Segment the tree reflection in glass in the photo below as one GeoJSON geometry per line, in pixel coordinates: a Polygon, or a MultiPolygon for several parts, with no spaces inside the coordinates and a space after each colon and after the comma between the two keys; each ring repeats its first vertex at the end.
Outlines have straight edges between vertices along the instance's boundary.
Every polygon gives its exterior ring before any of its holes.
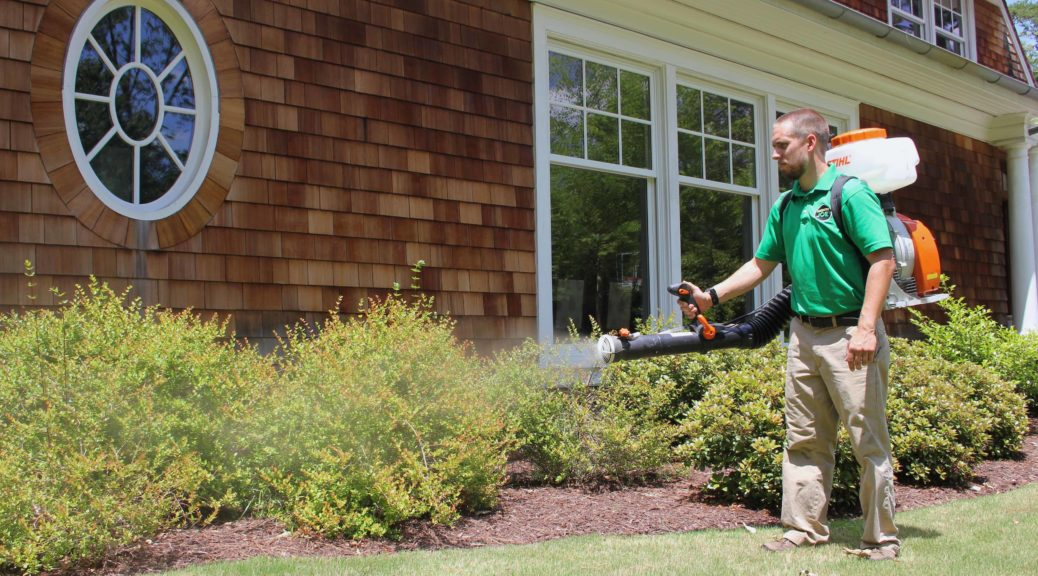
{"type": "Polygon", "coordinates": [[[81,52],[75,73],[75,112],[79,143],[98,180],[117,198],[130,204],[149,204],[162,198],[174,185],[183,172],[190,156],[195,133],[196,109],[195,89],[185,52],[168,26],[154,13],[138,6],[121,6],[104,15],[92,29],[81,52]]]}
{"type": "MultiPolygon", "coordinates": [[[[693,282],[705,289],[723,280],[752,256],[752,197],[710,190],[695,187],[682,186],[679,195],[681,266],[682,278],[693,282]]],[[[743,297],[724,303],[709,313],[710,318],[717,321],[728,321],[753,309],[752,292],[743,297]]]]}
{"type": "Polygon", "coordinates": [[[575,157],[584,157],[583,147],[584,135],[583,112],[578,109],[552,104],[550,108],[550,147],[551,153],[575,157]]]}
{"type": "Polygon", "coordinates": [[[618,113],[617,69],[612,67],[588,61],[586,65],[587,83],[587,93],[586,104],[588,108],[607,112],[618,113]]]}
{"type": "Polygon", "coordinates": [[[645,169],[652,168],[652,139],[650,77],[616,67],[555,52],[550,52],[548,73],[550,150],[554,154],[645,169]]]}
{"type": "Polygon", "coordinates": [[[679,84],[676,88],[679,175],[752,188],[756,188],[756,152],[755,107],[752,103],[740,101],[721,95],[679,84]]]}
{"type": "Polygon", "coordinates": [[[588,127],[588,159],[604,162],[613,163],[619,163],[619,153],[620,137],[617,117],[588,112],[587,117],[588,127]]]}
{"type": "Polygon", "coordinates": [[[647,182],[643,179],[555,165],[551,169],[551,211],[553,310],[555,335],[565,336],[571,321],[580,335],[589,335],[592,330],[591,317],[605,330],[634,326],[635,319],[644,317],[643,296],[646,292],[647,255],[647,182]]]}

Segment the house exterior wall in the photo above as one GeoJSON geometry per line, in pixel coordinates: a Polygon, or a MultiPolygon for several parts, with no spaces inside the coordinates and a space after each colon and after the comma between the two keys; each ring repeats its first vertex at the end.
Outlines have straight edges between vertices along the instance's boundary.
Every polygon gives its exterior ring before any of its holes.
{"type": "MultiPolygon", "coordinates": [[[[536,47],[533,4],[527,0],[359,0],[348,2],[187,0],[214,53],[222,95],[220,157],[198,209],[154,226],[107,215],[77,178],[62,136],[59,81],[64,41],[89,0],[0,1],[0,309],[56,305],[50,285],[67,294],[93,274],[118,290],[130,285],[143,302],[229,317],[232,330],[270,350],[274,332],[301,319],[317,323],[331,310],[356,314],[363,298],[387,294],[395,282],[408,289],[415,261],[424,260],[420,289],[434,296],[437,309],[457,319],[457,334],[487,352],[539,334],[537,298],[550,293],[541,313],[551,315],[550,265],[538,264],[536,206],[535,148],[534,62],[548,53],[536,47]],[[34,294],[23,273],[27,259],[37,267],[34,294]]],[[[919,182],[896,193],[899,210],[926,223],[937,236],[945,271],[968,301],[990,307],[1000,321],[1009,322],[1006,153],[991,144],[911,119],[901,107],[857,104],[867,99],[807,78],[803,83],[819,100],[799,98],[798,76],[790,71],[771,71],[758,62],[772,55],[752,51],[719,30],[707,48],[679,43],[701,19],[689,17],[652,39],[625,28],[627,46],[610,45],[611,35],[578,34],[593,53],[621,59],[653,42],[678,55],[667,63],[678,82],[715,82],[750,93],[764,124],[781,108],[815,102],[831,108],[846,126],[879,126],[914,139],[921,153],[919,182]]],[[[1022,68],[1005,46],[1006,27],[997,3],[973,0],[978,62],[1026,83],[1022,68]]],[[[580,17],[597,9],[622,10],[625,3],[585,0],[566,5],[568,16],[608,31],[606,21],[580,17]]],[[[827,36],[826,46],[837,46],[842,31],[814,24],[792,11],[776,11],[777,18],[827,36]]],[[[760,155],[759,203],[765,207],[777,194],[764,151],[760,155]]],[[[840,3],[886,23],[886,0],[847,0],[840,3]]],[[[886,312],[893,334],[913,333],[906,311],[886,312]]],[[[874,51],[885,67],[885,44],[859,34],[850,39],[874,51]]],[[[890,59],[902,71],[919,64],[894,47],[890,59]]],[[[745,16],[750,7],[735,3],[710,9],[745,16]]],[[[743,20],[723,13],[717,24],[733,28],[743,20]]],[[[675,232],[677,223],[653,230],[658,236],[675,232]]],[[[667,6],[646,6],[653,19],[667,6]]],[[[665,271],[669,252],[661,252],[659,269],[665,271]]],[[[925,99],[901,98],[907,107],[925,99]]],[[[673,303],[665,293],[656,304],[673,303]]],[[[687,14],[699,10],[680,2],[687,14]]]]}
{"type": "Polygon", "coordinates": [[[888,0],[835,0],[839,3],[850,8],[867,15],[877,20],[884,22],[888,21],[888,0]]]}
{"type": "MultiPolygon", "coordinates": [[[[1005,152],[989,144],[906,118],[895,113],[862,104],[860,112],[861,126],[885,128],[889,137],[911,137],[919,152],[918,179],[914,184],[894,192],[896,205],[899,212],[924,223],[934,235],[941,258],[942,271],[956,287],[955,296],[964,298],[973,305],[982,305],[991,310],[995,319],[1002,323],[1009,323],[1008,239],[1006,233],[1006,209],[1008,198],[1004,183],[1005,152]]],[[[892,334],[907,336],[915,334],[907,310],[885,311],[884,316],[892,334]]],[[[919,309],[932,316],[939,314],[937,305],[926,305],[919,309]]]]}
{"type": "MultiPolygon", "coordinates": [[[[973,0],[973,14],[976,33],[976,61],[987,67],[1027,83],[1027,78],[1022,63],[1014,50],[1009,40],[1010,31],[1003,16],[1000,3],[990,2],[986,0],[973,0]]],[[[889,17],[888,0],[835,0],[839,3],[884,23],[888,22],[889,17]]]]}
{"type": "Polygon", "coordinates": [[[222,27],[240,73],[239,86],[220,86],[242,94],[238,164],[226,178],[227,194],[196,235],[160,249],[162,231],[127,242],[135,227],[119,221],[116,232],[89,226],[62,197],[41,142],[40,86],[29,81],[45,51],[61,41],[88,2],[73,0],[49,4],[2,0],[0,12],[0,307],[55,304],[45,287],[54,286],[67,293],[93,275],[117,289],[130,285],[145,302],[229,316],[235,332],[269,349],[273,332],[301,318],[317,322],[333,309],[354,314],[363,298],[386,294],[396,281],[406,289],[412,282],[410,266],[422,259],[421,288],[436,297],[436,307],[457,319],[457,334],[485,348],[512,344],[534,333],[534,244],[530,4],[524,0],[369,1],[316,3],[194,1],[186,4],[209,21],[201,28],[222,27]],[[40,294],[32,301],[22,272],[25,259],[35,263],[40,294]]]}
{"type": "Polygon", "coordinates": [[[1009,36],[1012,32],[1007,26],[999,6],[988,2],[980,1],[975,1],[974,9],[977,45],[976,50],[978,63],[1017,79],[1026,82],[1026,74],[1023,67],[1026,63],[1021,62],[1011,47],[1009,36]]]}

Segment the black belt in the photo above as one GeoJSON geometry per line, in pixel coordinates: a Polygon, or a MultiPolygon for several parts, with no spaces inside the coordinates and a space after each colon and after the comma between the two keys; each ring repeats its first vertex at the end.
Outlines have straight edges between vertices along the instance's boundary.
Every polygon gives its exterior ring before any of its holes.
{"type": "Polygon", "coordinates": [[[860,311],[855,311],[840,315],[830,316],[816,316],[796,315],[802,322],[815,328],[831,328],[841,326],[856,326],[858,322],[860,311]]]}

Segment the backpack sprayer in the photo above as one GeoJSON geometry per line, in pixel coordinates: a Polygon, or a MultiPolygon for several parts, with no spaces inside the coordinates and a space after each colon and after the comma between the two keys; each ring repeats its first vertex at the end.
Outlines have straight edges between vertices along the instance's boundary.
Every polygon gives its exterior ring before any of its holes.
{"type": "MultiPolygon", "coordinates": [[[[938,293],[941,273],[939,256],[932,233],[924,224],[896,212],[892,191],[915,182],[919,155],[910,138],[887,138],[885,129],[870,128],[847,132],[833,138],[833,147],[826,153],[825,160],[846,174],[866,181],[879,198],[890,232],[896,265],[884,309],[894,309],[934,302],[947,298],[948,294],[938,293]]],[[[696,319],[699,325],[653,334],[630,333],[626,328],[603,336],[598,340],[598,354],[604,363],[663,355],[710,351],[725,348],[759,348],[775,338],[793,315],[791,304],[791,286],[787,286],[779,294],[737,323],[711,323],[700,313],[696,319]]],[[[668,287],[668,292],[692,304],[691,284],[683,282],[668,287]]],[[[840,192],[830,195],[831,208],[835,214],[839,213],[840,192]]]]}

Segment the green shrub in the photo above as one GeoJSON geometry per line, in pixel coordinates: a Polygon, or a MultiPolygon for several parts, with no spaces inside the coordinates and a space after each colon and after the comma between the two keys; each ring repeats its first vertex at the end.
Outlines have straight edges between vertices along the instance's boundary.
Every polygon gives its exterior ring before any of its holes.
{"type": "MultiPolygon", "coordinates": [[[[968,362],[955,363],[933,356],[925,344],[892,339],[892,365],[887,407],[895,465],[899,479],[921,485],[965,482],[980,459],[1010,456],[1020,448],[1027,423],[1023,397],[1010,384],[984,368],[968,362]]],[[[705,491],[720,497],[775,509],[781,501],[781,468],[784,433],[783,408],[784,348],[774,343],[760,351],[728,352],[727,371],[716,374],[716,381],[689,413],[681,430],[688,440],[679,451],[691,465],[713,472],[705,491]]],[[[859,468],[854,459],[846,431],[841,428],[838,439],[831,508],[838,511],[856,509],[859,468]]]]}
{"type": "Polygon", "coordinates": [[[420,297],[413,304],[393,295],[385,300],[370,300],[363,316],[345,321],[332,314],[317,331],[297,325],[284,340],[278,366],[282,374],[276,387],[264,398],[249,443],[257,447],[247,457],[267,483],[267,493],[259,505],[263,513],[276,516],[298,531],[354,537],[388,535],[404,518],[427,517],[442,524],[454,520],[460,512],[494,507],[510,443],[504,419],[483,393],[484,364],[454,338],[452,321],[433,313],[430,301],[420,297]]]}
{"type": "Polygon", "coordinates": [[[252,352],[226,343],[226,326],[217,322],[204,322],[189,313],[176,314],[145,307],[93,281],[58,310],[11,314],[0,319],[0,407],[6,417],[0,421],[0,475],[4,492],[0,500],[0,563],[29,573],[50,568],[60,561],[98,556],[104,549],[185,521],[205,522],[223,506],[238,506],[248,487],[247,475],[239,467],[230,432],[250,417],[249,399],[263,396],[255,390],[271,381],[270,365],[252,352]]]}
{"type": "Polygon", "coordinates": [[[171,446],[170,453],[147,458],[143,456],[128,462],[111,453],[53,455],[44,461],[32,461],[34,455],[8,451],[0,462],[0,485],[4,485],[4,496],[0,501],[0,564],[30,574],[87,559],[98,558],[114,545],[123,544],[197,518],[197,510],[193,509],[194,495],[210,476],[194,455],[176,453],[176,448],[171,446]]]}
{"type": "Polygon", "coordinates": [[[720,370],[726,356],[722,354],[681,354],[679,355],[668,355],[610,364],[602,370],[601,381],[604,386],[618,386],[623,387],[630,382],[641,382],[648,385],[657,386],[667,393],[667,397],[657,404],[655,413],[651,414],[652,419],[659,421],[677,423],[693,404],[700,399],[709,385],[714,374],[720,370]]]}
{"type": "Polygon", "coordinates": [[[497,357],[491,380],[493,389],[506,391],[501,397],[519,442],[517,452],[534,464],[533,480],[555,483],[600,481],[631,482],[659,474],[672,460],[671,447],[678,428],[666,418],[677,389],[675,381],[664,378],[653,380],[647,374],[604,370],[599,381],[591,382],[595,373],[589,370],[571,368],[564,360],[570,347],[590,355],[591,344],[575,340],[558,347],[545,348],[532,342],[497,357]]]}
{"type": "Polygon", "coordinates": [[[530,390],[516,407],[520,452],[529,458],[536,468],[535,478],[553,483],[599,481],[629,482],[658,474],[672,459],[670,447],[678,430],[673,424],[655,419],[654,415],[666,401],[665,392],[650,384],[635,382],[625,386],[614,385],[606,386],[593,385],[577,380],[568,388],[544,387],[530,390]]]}
{"type": "MultiPolygon", "coordinates": [[[[934,354],[954,362],[970,362],[988,367],[1004,379],[1015,383],[1020,392],[1026,396],[1031,409],[1038,412],[1038,334],[1019,335],[1014,329],[999,325],[991,316],[991,311],[982,306],[969,306],[963,298],[950,297],[937,303],[946,316],[946,322],[940,323],[911,308],[912,322],[925,337],[934,354]]],[[[954,292],[954,286],[944,286],[949,293],[954,292]]]]}
{"type": "Polygon", "coordinates": [[[716,372],[702,399],[696,403],[683,422],[681,432],[688,440],[679,449],[679,454],[698,469],[711,469],[711,476],[705,488],[706,493],[726,499],[744,502],[750,505],[774,508],[781,502],[781,473],[782,453],[785,437],[783,412],[785,350],[777,341],[758,351],[727,351],[722,353],[725,370],[716,372]]]}
{"type": "Polygon", "coordinates": [[[989,370],[970,362],[953,362],[934,356],[931,345],[892,338],[891,388],[888,407],[892,443],[901,468],[900,477],[918,484],[945,483],[961,484],[971,479],[973,467],[983,458],[1005,458],[1020,450],[1027,423],[1024,399],[1013,386],[989,370]]]}
{"type": "Polygon", "coordinates": [[[1032,413],[1038,415],[1038,333],[1033,332],[1021,335],[1012,330],[1005,330],[1000,333],[1000,344],[990,364],[995,371],[1005,379],[1015,383],[1017,388],[1027,399],[1028,405],[1032,413]]]}

